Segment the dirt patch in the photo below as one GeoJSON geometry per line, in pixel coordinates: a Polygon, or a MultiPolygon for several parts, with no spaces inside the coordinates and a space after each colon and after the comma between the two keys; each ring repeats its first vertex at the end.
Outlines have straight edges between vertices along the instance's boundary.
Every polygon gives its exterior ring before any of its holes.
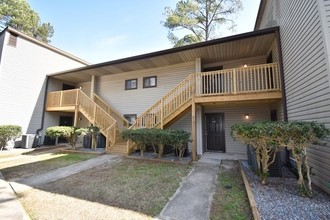
{"type": "MultiPolygon", "coordinates": [[[[55,201],[58,195],[66,196],[64,198],[77,199],[102,204],[108,207],[114,207],[127,210],[130,210],[150,216],[157,216],[173,194],[174,194],[183,178],[190,172],[191,168],[190,166],[159,163],[129,159],[125,159],[115,164],[108,164],[76,174],[52,183],[39,187],[39,189],[49,193],[55,201]]],[[[53,204],[46,201],[40,196],[36,197],[33,192],[29,192],[22,194],[21,201],[25,204],[27,209],[36,219],[40,219],[46,213],[52,213],[56,216],[55,208],[53,204]]],[[[71,201],[61,198],[61,203],[70,205],[71,201]]],[[[59,210],[61,216],[65,210],[59,210]]],[[[77,212],[73,209],[68,212],[77,212]]],[[[91,207],[85,207],[86,210],[91,207]]],[[[57,218],[62,219],[59,215],[57,218]]]]}
{"type": "Polygon", "coordinates": [[[93,219],[97,220],[106,219],[116,219],[120,220],[129,219],[139,220],[152,219],[152,218],[137,212],[132,211],[118,208],[102,204],[96,202],[92,202],[64,195],[33,189],[21,195],[19,199],[22,204],[32,219],[37,220],[46,220],[70,219],[88,220],[93,219]]]}
{"type": "Polygon", "coordinates": [[[238,161],[224,160],[221,164],[220,171],[218,177],[217,187],[215,195],[213,196],[213,200],[211,210],[210,219],[214,220],[233,219],[253,219],[247,195],[245,189],[244,183],[241,176],[239,165],[238,161]]]}

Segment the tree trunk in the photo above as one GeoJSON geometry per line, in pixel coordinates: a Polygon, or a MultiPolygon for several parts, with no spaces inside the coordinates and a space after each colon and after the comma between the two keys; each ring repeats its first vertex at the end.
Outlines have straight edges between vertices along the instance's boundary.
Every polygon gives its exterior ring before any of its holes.
{"type": "Polygon", "coordinates": [[[269,170],[268,165],[269,157],[268,152],[266,148],[263,148],[262,151],[261,165],[262,169],[261,176],[261,184],[263,185],[267,185],[268,183],[268,174],[269,170]]]}
{"type": "Polygon", "coordinates": [[[306,172],[308,184],[308,192],[309,190],[308,194],[310,194],[312,192],[312,188],[311,183],[312,183],[310,173],[310,168],[308,164],[308,160],[306,148],[304,148],[304,165],[306,169],[306,172]]]}

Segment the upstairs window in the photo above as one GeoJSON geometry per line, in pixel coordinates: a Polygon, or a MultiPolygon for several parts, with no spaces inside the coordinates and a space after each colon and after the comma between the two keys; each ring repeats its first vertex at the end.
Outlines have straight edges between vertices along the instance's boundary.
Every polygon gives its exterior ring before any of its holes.
{"type": "Polygon", "coordinates": [[[129,126],[133,125],[135,123],[137,116],[136,114],[124,114],[124,118],[128,120],[129,124],[129,126]]]}
{"type": "Polygon", "coordinates": [[[137,89],[137,79],[128,79],[130,80],[125,80],[125,90],[128,90],[137,89]]]}
{"type": "Polygon", "coordinates": [[[10,46],[16,47],[17,43],[17,35],[15,35],[11,33],[10,32],[8,43],[9,47],[10,46]]]}
{"type": "Polygon", "coordinates": [[[157,78],[156,76],[152,76],[150,77],[144,77],[143,80],[143,88],[147,88],[156,87],[157,85],[157,78]]]}

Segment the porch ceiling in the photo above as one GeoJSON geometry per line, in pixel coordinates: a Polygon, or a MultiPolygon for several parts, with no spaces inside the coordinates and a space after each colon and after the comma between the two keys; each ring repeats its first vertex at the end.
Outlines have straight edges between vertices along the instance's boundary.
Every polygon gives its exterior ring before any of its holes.
{"type": "Polygon", "coordinates": [[[195,61],[196,58],[201,58],[204,65],[205,64],[233,60],[251,57],[266,56],[274,41],[276,29],[272,28],[228,37],[178,48],[174,48],[157,52],[108,62],[92,65],[55,74],[49,75],[53,78],[69,82],[76,83],[86,82],[90,81],[92,75],[99,76],[146,69],[195,61]]]}

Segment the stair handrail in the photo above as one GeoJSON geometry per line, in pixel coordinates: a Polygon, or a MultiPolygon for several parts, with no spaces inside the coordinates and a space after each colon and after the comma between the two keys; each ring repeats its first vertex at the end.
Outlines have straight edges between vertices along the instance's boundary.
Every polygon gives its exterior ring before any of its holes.
{"type": "Polygon", "coordinates": [[[89,96],[79,89],[77,95],[78,93],[77,103],[77,107],[79,107],[85,110],[87,111],[85,112],[91,112],[87,110],[86,110],[82,104],[81,106],[81,98],[84,97],[89,103],[93,108],[93,114],[91,115],[85,115],[84,112],[82,110],[81,113],[84,114],[86,118],[91,117],[91,122],[96,125],[100,127],[100,130],[107,138],[106,148],[108,148],[110,142],[110,148],[116,141],[116,137],[114,134],[113,138],[109,138],[109,132],[114,126],[116,131],[117,123],[117,121],[109,114],[89,97],[89,96]],[[101,122],[97,120],[97,111],[98,111],[102,112],[103,116],[108,117],[110,120],[110,124],[109,122],[107,127],[103,126],[101,122]]]}
{"type": "MultiPolygon", "coordinates": [[[[193,94],[191,94],[195,91],[193,88],[196,83],[195,78],[195,74],[190,74],[175,87],[160,99],[153,105],[140,115],[132,125],[127,129],[134,129],[140,126],[150,128],[160,126],[162,129],[163,125],[163,121],[168,117],[176,110],[192,99],[193,94]],[[174,105],[170,102],[174,100],[178,97],[180,97],[180,100],[174,104],[175,107],[166,109],[167,105],[174,105]],[[152,112],[155,108],[157,112],[152,112]],[[157,117],[159,118],[157,121],[157,117]],[[149,123],[145,122],[148,121],[149,123]]],[[[132,149],[135,145],[135,143],[127,140],[127,152],[130,153],[132,149]]]]}
{"type": "MultiPolygon", "coordinates": [[[[105,110],[110,116],[109,110],[113,113],[114,113],[115,116],[119,118],[123,121],[123,126],[127,128],[129,125],[129,121],[124,117],[117,111],[113,108],[109,105],[111,104],[106,103],[102,98],[95,93],[93,94],[94,96],[94,101],[95,103],[95,98],[99,101],[105,106],[106,106],[107,110],[103,108],[103,110],[105,110]]],[[[101,104],[100,107],[102,108],[101,104]]],[[[113,115],[112,117],[114,118],[113,115]]],[[[117,122],[118,124],[118,121],[117,122]]]]}
{"type": "MultiPolygon", "coordinates": [[[[149,108],[139,116],[136,120],[128,129],[133,129],[137,127],[138,125],[142,123],[142,124],[144,123],[140,121],[143,117],[148,115],[149,114],[155,114],[150,111],[152,110],[158,107],[164,108],[163,107],[165,106],[167,99],[167,98],[171,97],[171,95],[184,85],[188,84],[189,91],[190,97],[180,104],[181,105],[176,106],[176,110],[177,109],[191,99],[192,88],[193,84],[192,85],[193,80],[192,80],[195,75],[196,74],[191,74],[188,76],[183,80],[174,88],[165,95],[149,108]]],[[[160,124],[162,122],[157,122],[159,123],[151,123],[155,126],[152,127],[154,127],[160,124]]],[[[177,97],[182,94],[180,93],[175,97],[177,97]]],[[[164,112],[163,110],[163,115],[160,116],[163,117],[164,117],[164,112]]],[[[171,111],[175,111],[175,109],[171,111]]],[[[163,120],[166,118],[162,118],[163,120]]]]}

